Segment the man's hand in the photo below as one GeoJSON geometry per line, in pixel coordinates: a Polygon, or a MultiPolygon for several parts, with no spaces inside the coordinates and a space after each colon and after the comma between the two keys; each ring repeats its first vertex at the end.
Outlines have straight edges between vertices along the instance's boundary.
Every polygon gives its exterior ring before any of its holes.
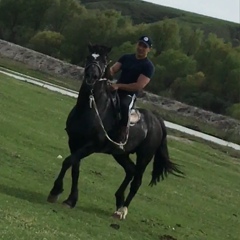
{"type": "Polygon", "coordinates": [[[114,84],[112,86],[112,91],[117,90],[122,90],[132,92],[144,90],[142,89],[149,83],[150,79],[147,77],[141,74],[138,79],[137,82],[128,84],[120,84],[122,83],[114,84]]]}
{"type": "Polygon", "coordinates": [[[119,87],[117,86],[119,85],[114,83],[110,85],[110,89],[111,91],[115,91],[118,90],[119,87]]]}

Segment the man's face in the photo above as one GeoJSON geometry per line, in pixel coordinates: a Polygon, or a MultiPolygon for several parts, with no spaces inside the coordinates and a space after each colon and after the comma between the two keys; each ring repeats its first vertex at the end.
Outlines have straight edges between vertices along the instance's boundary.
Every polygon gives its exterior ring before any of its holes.
{"type": "Polygon", "coordinates": [[[148,53],[150,50],[150,49],[146,44],[142,42],[138,42],[137,45],[136,49],[137,55],[138,57],[142,58],[146,57],[148,53]]]}

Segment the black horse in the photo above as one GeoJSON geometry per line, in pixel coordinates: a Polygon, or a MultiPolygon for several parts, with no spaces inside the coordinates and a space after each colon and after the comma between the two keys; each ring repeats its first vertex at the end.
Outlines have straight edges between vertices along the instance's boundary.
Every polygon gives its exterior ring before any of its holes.
{"type": "Polygon", "coordinates": [[[67,119],[66,126],[66,130],[69,138],[68,142],[71,154],[63,161],[61,170],[48,197],[48,202],[56,202],[59,196],[63,191],[63,179],[67,170],[71,167],[72,181],[72,185],[70,195],[63,203],[71,208],[76,205],[78,198],[78,184],[80,163],[82,159],[94,153],[102,153],[111,154],[114,158],[124,169],[126,174],[122,183],[115,194],[116,200],[116,212],[113,214],[120,219],[125,219],[130,204],[142,183],[142,178],[145,170],[150,161],[154,158],[153,164],[152,177],[151,181],[149,185],[153,186],[170,173],[180,177],[184,175],[178,168],[176,164],[170,161],[167,144],[167,132],[163,120],[156,113],[143,109],[137,109],[140,117],[136,123],[130,126],[127,142],[123,146],[114,141],[118,133],[118,127],[119,117],[116,101],[113,100],[114,95],[109,89],[109,69],[108,54],[112,49],[104,46],[88,44],[90,54],[87,58],[83,82],[81,86],[76,104],[71,111],[67,119]],[[124,193],[127,187],[131,181],[130,192],[125,200],[124,193]],[[137,155],[136,164],[130,159],[129,155],[135,153],[137,155]]]}

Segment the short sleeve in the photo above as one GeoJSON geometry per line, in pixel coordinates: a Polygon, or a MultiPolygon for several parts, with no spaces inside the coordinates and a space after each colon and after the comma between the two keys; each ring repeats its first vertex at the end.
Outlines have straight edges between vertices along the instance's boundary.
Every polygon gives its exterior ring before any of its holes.
{"type": "Polygon", "coordinates": [[[154,74],[155,69],[152,63],[149,62],[147,65],[146,63],[142,69],[142,74],[151,79],[154,74]]]}
{"type": "Polygon", "coordinates": [[[123,64],[124,60],[125,62],[126,56],[127,55],[122,55],[124,56],[121,56],[118,60],[119,63],[123,64]]]}

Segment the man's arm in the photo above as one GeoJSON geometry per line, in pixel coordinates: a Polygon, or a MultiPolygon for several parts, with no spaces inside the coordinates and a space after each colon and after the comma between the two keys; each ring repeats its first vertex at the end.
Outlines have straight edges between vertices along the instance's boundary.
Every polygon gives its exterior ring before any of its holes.
{"type": "Polygon", "coordinates": [[[121,64],[122,65],[120,62],[116,62],[111,68],[110,66],[110,72],[112,76],[118,72],[121,68],[121,64]]]}
{"type": "Polygon", "coordinates": [[[149,82],[150,80],[151,79],[145,76],[146,75],[141,74],[138,79],[136,83],[126,84],[116,84],[118,89],[128,91],[138,91],[142,90],[149,82]]]}

